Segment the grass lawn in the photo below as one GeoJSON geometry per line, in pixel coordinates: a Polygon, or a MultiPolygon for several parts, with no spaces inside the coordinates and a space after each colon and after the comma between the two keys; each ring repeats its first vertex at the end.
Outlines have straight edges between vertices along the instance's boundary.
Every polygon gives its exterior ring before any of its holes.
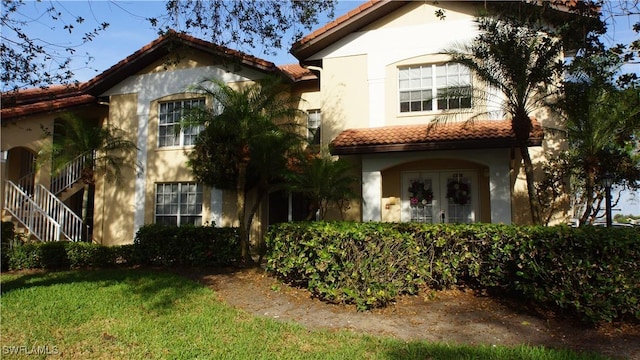
{"type": "Polygon", "coordinates": [[[2,274],[0,305],[1,316],[0,331],[1,358],[43,358],[47,356],[75,359],[95,358],[100,359],[365,359],[565,359],[605,359],[592,354],[582,355],[571,352],[524,346],[515,348],[480,346],[458,346],[420,342],[407,342],[391,339],[357,335],[349,332],[309,331],[300,326],[252,316],[217,301],[213,291],[197,283],[172,274],[149,270],[111,269],[107,270],[12,274],[2,274]]]}

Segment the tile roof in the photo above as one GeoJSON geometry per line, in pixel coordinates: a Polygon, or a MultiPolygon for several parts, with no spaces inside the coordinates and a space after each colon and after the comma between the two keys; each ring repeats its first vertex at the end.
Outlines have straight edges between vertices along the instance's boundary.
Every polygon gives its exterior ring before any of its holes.
{"type": "MultiPolygon", "coordinates": [[[[343,15],[305,36],[293,44],[290,51],[297,58],[303,61],[315,52],[331,44],[350,33],[357,31],[412,1],[392,0],[369,0],[343,15]]],[[[571,13],[571,8],[581,2],[578,0],[554,0],[550,3],[552,7],[562,13],[571,13]]],[[[496,1],[487,3],[493,5],[501,3],[496,1]]],[[[539,5],[544,0],[536,0],[539,5]]],[[[465,1],[472,4],[475,1],[465,1]]]]}
{"type": "Polygon", "coordinates": [[[277,74],[278,70],[274,63],[245,53],[222,46],[173,30],[169,30],[166,34],[161,36],[111,67],[87,82],[86,85],[88,91],[101,93],[107,90],[107,89],[159,59],[163,56],[167,54],[178,45],[182,44],[220,57],[230,61],[236,61],[243,65],[250,67],[263,72],[277,74]]]}
{"type": "Polygon", "coordinates": [[[269,74],[285,76],[289,81],[299,81],[315,78],[314,74],[298,65],[289,65],[279,68],[272,62],[235,50],[193,37],[170,29],[165,35],[159,37],[95,77],[84,83],[69,85],[54,85],[45,89],[37,88],[22,90],[16,92],[12,91],[1,94],[2,104],[0,115],[2,119],[8,119],[50,111],[57,111],[84,104],[97,103],[97,97],[102,93],[114,85],[168,54],[175,41],[186,46],[198,49],[230,61],[236,61],[244,65],[269,74]]]}
{"type": "Polygon", "coordinates": [[[97,97],[82,91],[83,84],[74,84],[70,85],[54,85],[47,88],[36,88],[17,91],[9,91],[1,94],[1,101],[2,107],[0,111],[0,118],[3,120],[50,111],[59,111],[67,108],[95,103],[98,101],[97,97]]]}
{"type": "Polygon", "coordinates": [[[389,0],[369,0],[356,8],[330,22],[299,40],[291,46],[290,52],[299,59],[303,61],[308,56],[314,53],[316,47],[322,48],[330,45],[336,41],[352,32],[358,31],[372,22],[392,12],[410,2],[411,1],[389,0]]]}
{"type": "Polygon", "coordinates": [[[281,65],[277,67],[284,73],[293,81],[315,80],[319,78],[310,70],[298,64],[287,64],[285,65],[281,65]]]}
{"type": "Polygon", "coordinates": [[[345,14],[328,23],[322,27],[305,36],[298,41],[293,45],[294,47],[299,46],[305,44],[318,37],[326,33],[332,29],[337,27],[345,23],[364,12],[366,10],[370,8],[376,3],[382,2],[380,0],[371,0],[357,7],[345,14]]]}
{"type": "MultiPolygon", "coordinates": [[[[382,152],[416,151],[429,150],[487,148],[509,147],[515,145],[515,139],[510,120],[487,120],[485,121],[476,121],[472,123],[462,122],[449,123],[432,126],[428,124],[391,126],[372,128],[350,129],[341,132],[331,143],[332,155],[360,154],[382,152]]],[[[537,121],[533,120],[534,127],[531,133],[530,146],[539,146],[543,137],[542,127],[537,121]]]]}

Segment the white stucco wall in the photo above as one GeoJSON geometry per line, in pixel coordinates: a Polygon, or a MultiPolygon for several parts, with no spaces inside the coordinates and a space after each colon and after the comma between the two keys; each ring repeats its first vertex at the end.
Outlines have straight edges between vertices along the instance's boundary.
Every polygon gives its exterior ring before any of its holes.
{"type": "Polygon", "coordinates": [[[496,223],[511,224],[511,199],[509,165],[509,149],[489,149],[487,150],[477,150],[472,152],[460,150],[453,151],[421,152],[404,153],[400,156],[396,153],[368,155],[362,157],[362,172],[363,216],[362,221],[381,221],[382,207],[382,180],[381,171],[400,164],[413,161],[429,159],[462,159],[484,165],[489,168],[489,175],[491,222],[496,223]]]}

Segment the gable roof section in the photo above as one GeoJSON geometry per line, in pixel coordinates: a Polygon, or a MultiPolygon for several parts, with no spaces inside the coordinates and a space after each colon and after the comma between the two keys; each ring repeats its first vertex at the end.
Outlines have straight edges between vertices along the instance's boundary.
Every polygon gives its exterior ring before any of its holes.
{"type": "Polygon", "coordinates": [[[370,0],[331,22],[307,35],[292,45],[290,52],[297,58],[302,61],[313,54],[349,34],[357,31],[370,24],[376,20],[392,12],[410,2],[411,1],[377,0],[370,0]]]}
{"type": "Polygon", "coordinates": [[[2,94],[2,107],[0,114],[3,120],[53,111],[61,111],[81,105],[97,104],[99,95],[110,88],[171,52],[177,46],[185,46],[200,50],[228,61],[253,68],[264,73],[282,76],[286,81],[293,82],[315,79],[317,78],[312,72],[298,65],[289,65],[278,67],[272,62],[178,32],[171,30],[168,33],[151,42],[87,82],[67,86],[55,85],[45,89],[29,89],[16,92],[7,92],[2,94]]]}
{"type": "Polygon", "coordinates": [[[193,37],[184,33],[180,33],[170,29],[165,35],[161,36],[111,67],[102,73],[85,83],[86,91],[96,96],[114,86],[126,78],[136,73],[164,56],[168,55],[170,52],[180,46],[185,46],[205,52],[220,57],[225,60],[253,68],[259,71],[271,74],[278,74],[279,71],[275,64],[266,60],[235,50],[193,37]]]}
{"type": "MultiPolygon", "coordinates": [[[[312,32],[293,44],[289,52],[302,62],[309,57],[351,33],[356,32],[368,25],[405,5],[412,1],[388,0],[370,0],[356,8],[328,23],[322,27],[312,32]]],[[[579,3],[579,0],[553,0],[550,5],[560,13],[570,13],[571,7],[579,3]]],[[[497,4],[499,7],[499,2],[485,1],[484,6],[488,5],[493,6],[497,4]]],[[[477,3],[477,1],[468,1],[457,0],[457,2],[477,3]]],[[[534,0],[540,3],[544,0],[534,0]]]]}
{"type": "MultiPolygon", "coordinates": [[[[333,155],[348,155],[377,153],[436,150],[502,148],[516,146],[516,139],[511,127],[511,120],[487,120],[470,123],[464,122],[455,122],[432,126],[428,124],[392,126],[373,128],[349,129],[340,133],[331,143],[331,151],[333,155]]],[[[529,142],[529,146],[540,146],[543,138],[543,129],[537,121],[533,119],[533,128],[529,142]]]]}

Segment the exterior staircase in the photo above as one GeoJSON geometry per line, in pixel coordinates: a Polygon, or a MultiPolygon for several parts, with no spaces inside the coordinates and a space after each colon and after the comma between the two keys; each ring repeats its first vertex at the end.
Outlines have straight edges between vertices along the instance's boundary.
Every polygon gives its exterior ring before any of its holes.
{"type": "Polygon", "coordinates": [[[33,175],[30,174],[22,178],[15,183],[9,180],[5,180],[5,195],[4,208],[31,236],[40,241],[82,241],[85,230],[82,219],[69,208],[61,199],[64,193],[79,187],[78,183],[82,176],[82,170],[93,154],[84,154],[69,162],[59,174],[51,179],[51,183],[49,189],[42,185],[33,183],[33,175]]]}

